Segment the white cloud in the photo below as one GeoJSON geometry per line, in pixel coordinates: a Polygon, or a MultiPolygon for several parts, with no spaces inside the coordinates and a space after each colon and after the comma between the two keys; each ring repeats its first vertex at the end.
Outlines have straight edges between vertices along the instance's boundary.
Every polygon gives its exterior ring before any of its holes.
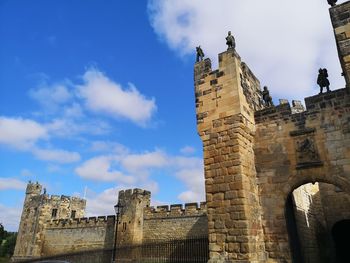
{"type": "Polygon", "coordinates": [[[195,46],[201,45],[206,55],[210,57],[213,63],[217,66],[217,54],[226,50],[225,37],[230,29],[236,38],[237,50],[260,80],[262,84],[270,87],[272,94],[275,98],[302,98],[316,93],[318,89],[316,83],[317,72],[320,67],[327,67],[330,74],[331,85],[335,88],[344,88],[344,82],[340,75],[341,71],[336,51],[335,42],[326,1],[311,0],[307,1],[297,0],[288,2],[277,0],[266,1],[250,0],[241,1],[223,0],[218,1],[202,0],[149,0],[149,11],[151,23],[156,32],[168,45],[172,49],[181,55],[194,54],[195,46]]]}
{"type": "Polygon", "coordinates": [[[13,232],[17,232],[18,230],[21,213],[22,208],[16,207],[9,207],[2,204],[0,204],[0,222],[3,223],[5,230],[13,232]]]}
{"type": "Polygon", "coordinates": [[[35,89],[31,89],[29,92],[30,97],[31,97],[36,100],[41,104],[47,109],[54,111],[57,110],[59,105],[62,104],[69,102],[72,98],[72,94],[68,91],[68,89],[65,84],[55,84],[51,86],[47,85],[48,84],[44,84],[39,88],[35,89]]]}
{"type": "Polygon", "coordinates": [[[120,118],[120,117],[128,119],[140,125],[145,125],[150,120],[156,109],[155,98],[148,99],[137,90],[131,83],[127,89],[126,89],[111,80],[101,72],[95,69],[89,69],[83,76],[84,84],[77,86],[80,97],[85,100],[85,104],[87,108],[94,112],[104,113],[116,118],[120,118]]]}
{"type": "Polygon", "coordinates": [[[151,152],[147,152],[140,154],[130,154],[122,157],[121,159],[121,163],[127,170],[135,172],[146,169],[153,168],[160,168],[165,167],[168,163],[168,158],[164,152],[158,150],[151,152]]]}
{"type": "Polygon", "coordinates": [[[97,194],[89,190],[87,194],[86,200],[87,198],[86,216],[94,216],[109,215],[113,215],[115,214],[114,210],[114,206],[117,202],[117,198],[119,190],[121,190],[121,188],[110,188],[105,190],[101,193],[97,194]]]}
{"type": "Polygon", "coordinates": [[[196,149],[190,146],[186,146],[182,148],[181,147],[180,152],[183,154],[191,154],[195,153],[196,149]]]}
{"type": "Polygon", "coordinates": [[[85,162],[80,166],[75,169],[76,173],[83,178],[88,179],[104,181],[115,181],[123,183],[130,184],[134,183],[134,178],[130,176],[125,175],[120,171],[113,169],[113,166],[116,160],[116,158],[112,156],[100,156],[90,159],[85,162]]]}
{"type": "Polygon", "coordinates": [[[109,141],[93,141],[91,144],[91,151],[98,152],[112,152],[119,155],[126,155],[129,151],[127,147],[119,143],[117,143],[109,141]]]}
{"type": "Polygon", "coordinates": [[[188,190],[183,192],[178,195],[178,197],[181,201],[186,202],[200,201],[205,200],[204,181],[204,177],[203,173],[204,169],[202,164],[201,164],[197,167],[191,168],[187,168],[185,167],[180,170],[176,173],[176,176],[182,181],[183,181],[186,186],[188,190]]]}
{"type": "Polygon", "coordinates": [[[159,188],[158,183],[152,179],[152,175],[161,169],[165,176],[173,176],[185,184],[186,190],[179,194],[178,198],[183,202],[198,201],[204,200],[204,186],[203,163],[202,159],[195,157],[173,156],[169,155],[162,151],[158,150],[153,151],[135,154],[127,151],[122,154],[113,154],[105,156],[97,156],[87,161],[80,166],[76,168],[75,172],[83,178],[102,181],[115,181],[127,188],[131,188],[138,187],[149,190],[153,192],[158,192],[159,188]]]}
{"type": "Polygon", "coordinates": [[[79,135],[84,134],[101,135],[109,133],[111,128],[109,124],[103,121],[93,120],[85,120],[80,122],[70,118],[55,118],[52,122],[45,125],[51,134],[56,136],[63,137],[79,135]]]}
{"type": "Polygon", "coordinates": [[[75,162],[80,160],[80,156],[77,152],[72,152],[59,149],[44,149],[37,146],[39,140],[45,139],[49,139],[49,134],[53,128],[52,129],[53,124],[49,125],[44,125],[32,120],[27,119],[17,118],[0,117],[0,144],[3,144],[12,147],[21,151],[30,152],[37,158],[41,160],[48,161],[52,161],[62,163],[66,163],[75,162]]]}
{"type": "Polygon", "coordinates": [[[76,152],[72,152],[64,150],[56,149],[45,149],[35,148],[31,150],[33,151],[32,152],[36,158],[37,158],[44,161],[50,161],[60,163],[71,163],[76,162],[80,160],[80,154],[76,152]]]}
{"type": "Polygon", "coordinates": [[[0,144],[4,144],[18,149],[27,149],[31,147],[35,144],[37,140],[46,138],[48,137],[47,130],[44,126],[32,120],[19,118],[14,118],[0,117],[0,144]]]}
{"type": "Polygon", "coordinates": [[[83,116],[83,111],[79,103],[74,103],[73,104],[64,108],[64,116],[68,118],[78,118],[83,116]]]}
{"type": "Polygon", "coordinates": [[[13,178],[1,178],[0,176],[0,190],[23,190],[25,189],[27,184],[24,182],[20,180],[13,178]]]}
{"type": "MultiPolygon", "coordinates": [[[[97,194],[89,189],[87,189],[87,194],[86,198],[87,202],[86,211],[86,216],[92,216],[111,215],[115,215],[114,206],[118,200],[118,194],[120,190],[132,189],[137,188],[133,186],[129,186],[119,185],[118,187],[110,188],[106,189],[100,193],[97,194]]],[[[153,193],[157,192],[154,186],[150,187],[146,186],[142,186],[141,189],[147,189],[153,193]]],[[[165,203],[157,201],[152,199],[152,205],[160,205],[165,203]]]]}

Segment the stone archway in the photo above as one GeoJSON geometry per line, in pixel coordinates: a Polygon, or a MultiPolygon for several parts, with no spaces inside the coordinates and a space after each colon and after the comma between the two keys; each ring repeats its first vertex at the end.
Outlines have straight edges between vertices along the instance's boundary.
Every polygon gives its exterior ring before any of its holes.
{"type": "Polygon", "coordinates": [[[291,189],[286,198],[285,207],[285,214],[286,226],[292,262],[296,262],[300,263],[307,262],[313,263],[344,262],[350,262],[349,258],[346,257],[350,247],[347,243],[347,239],[350,235],[350,220],[341,220],[345,218],[350,218],[350,212],[348,212],[350,205],[350,191],[343,191],[349,189],[346,181],[339,180],[339,178],[333,177],[334,180],[328,180],[323,177],[320,182],[312,180],[311,184],[306,178],[298,181],[294,180],[289,186],[291,189]],[[349,230],[348,236],[341,234],[349,230]],[[341,261],[335,261],[336,255],[341,261]],[[337,224],[333,222],[340,220],[337,224]]]}

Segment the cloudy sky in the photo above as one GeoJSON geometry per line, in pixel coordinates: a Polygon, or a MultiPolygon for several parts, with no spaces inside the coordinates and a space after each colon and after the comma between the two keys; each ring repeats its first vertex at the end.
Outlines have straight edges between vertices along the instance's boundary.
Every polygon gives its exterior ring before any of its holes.
{"type": "Polygon", "coordinates": [[[25,186],[29,180],[38,181],[46,187],[49,194],[61,194],[87,197],[87,216],[112,214],[118,190],[137,187],[151,190],[154,204],[204,201],[204,189],[201,141],[196,133],[193,82],[194,48],[199,44],[216,67],[217,54],[225,50],[225,37],[229,29],[235,34],[238,52],[264,85],[268,85],[276,104],[279,98],[299,99],[316,94],[318,89],[315,83],[319,67],[328,67],[332,89],[342,88],[344,84],[339,65],[326,1],[315,0],[301,1],[271,0],[267,1],[253,0],[238,1],[232,0],[158,0],[138,1],[63,0],[57,1],[33,0],[0,0],[0,220],[9,231],[17,229],[23,202],[25,186]]]}

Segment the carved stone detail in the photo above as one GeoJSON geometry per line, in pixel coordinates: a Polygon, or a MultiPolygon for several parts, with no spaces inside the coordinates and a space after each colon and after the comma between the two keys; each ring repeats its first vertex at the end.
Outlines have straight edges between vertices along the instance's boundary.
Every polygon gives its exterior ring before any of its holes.
{"type": "Polygon", "coordinates": [[[297,165],[297,169],[301,169],[318,166],[322,166],[323,164],[320,159],[320,158],[314,138],[313,138],[309,136],[301,136],[295,140],[296,151],[297,165]]]}

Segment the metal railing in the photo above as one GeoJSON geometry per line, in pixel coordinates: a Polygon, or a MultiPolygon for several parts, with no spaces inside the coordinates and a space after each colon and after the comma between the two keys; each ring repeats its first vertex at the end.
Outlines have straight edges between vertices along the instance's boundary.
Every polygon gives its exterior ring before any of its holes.
{"type": "MultiPolygon", "coordinates": [[[[190,238],[183,240],[155,241],[149,241],[140,245],[118,246],[116,250],[116,263],[127,263],[129,262],[138,263],[206,263],[209,258],[208,237],[203,238],[190,238]]],[[[64,254],[23,261],[20,262],[40,262],[40,260],[64,260],[73,263],[111,263],[113,253],[113,249],[101,249],[99,250],[80,251],[78,252],[64,254]]]]}

